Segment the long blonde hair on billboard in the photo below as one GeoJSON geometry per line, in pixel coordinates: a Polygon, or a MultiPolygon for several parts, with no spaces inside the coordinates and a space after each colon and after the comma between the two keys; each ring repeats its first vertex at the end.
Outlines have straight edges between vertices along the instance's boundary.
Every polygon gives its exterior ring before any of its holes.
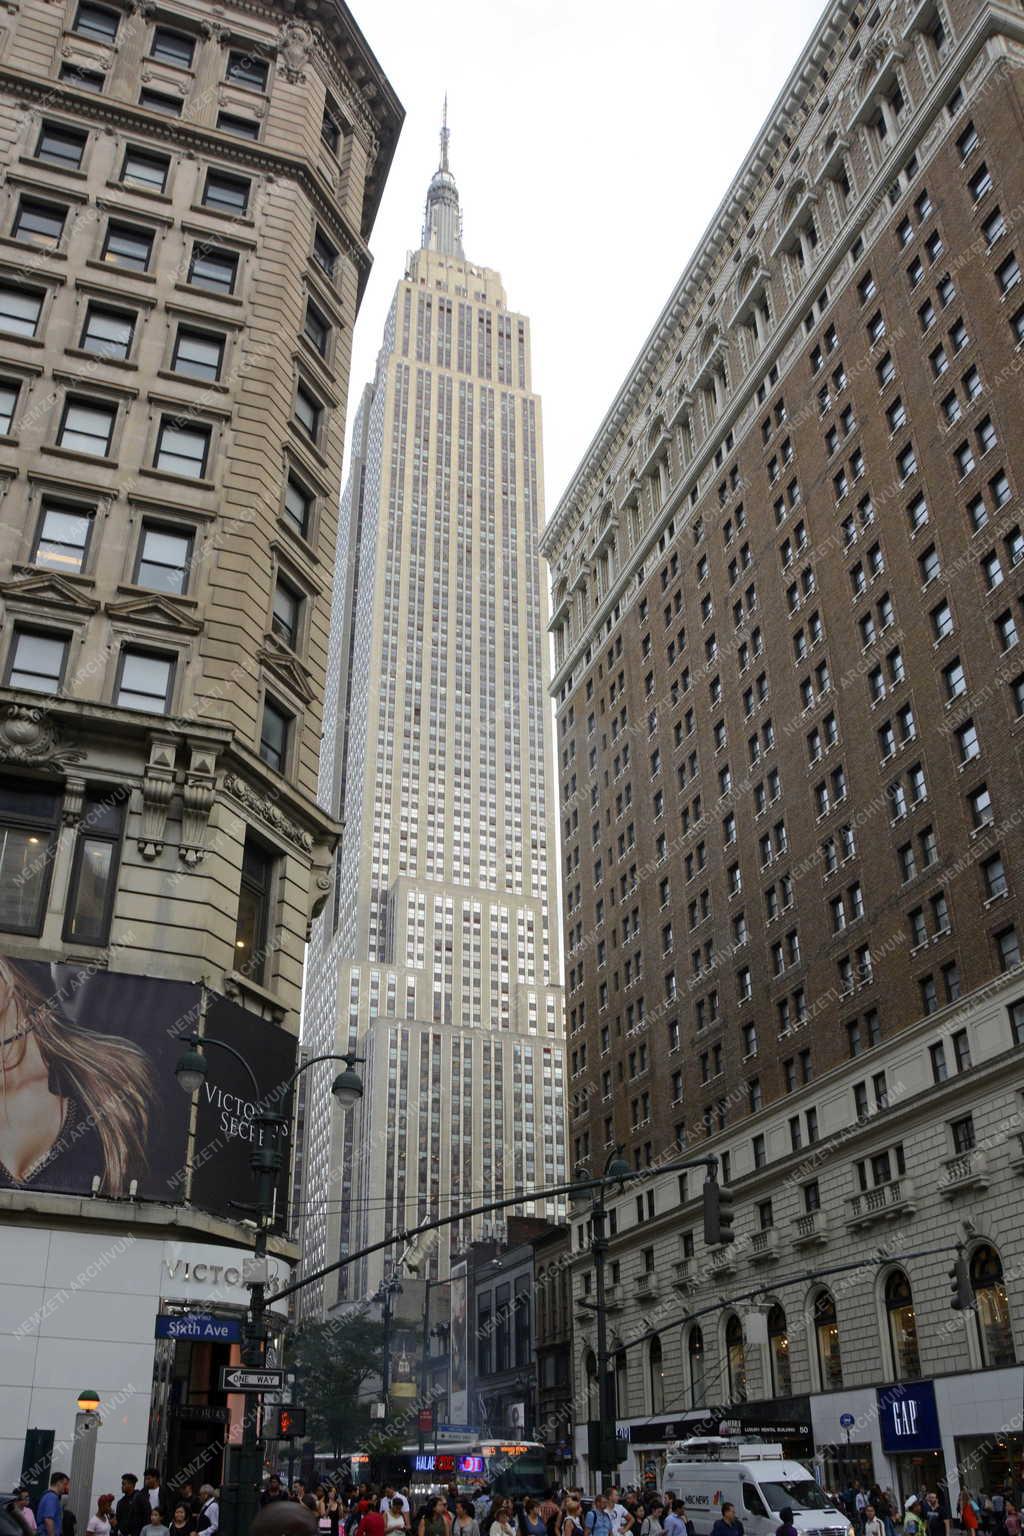
{"type": "Polygon", "coordinates": [[[18,963],[0,956],[0,1011],[14,1018],[15,1029],[4,1028],[5,1044],[0,1050],[0,1088],[6,1096],[8,1074],[24,1060],[29,1034],[35,1039],[45,1064],[71,1092],[85,1126],[94,1126],[99,1138],[104,1163],[100,1193],[114,1197],[128,1194],[129,1177],[139,1177],[147,1165],[147,1135],[154,1080],[145,1052],[123,1038],[71,1024],[60,1012],[58,1000],[46,995],[18,963]]]}

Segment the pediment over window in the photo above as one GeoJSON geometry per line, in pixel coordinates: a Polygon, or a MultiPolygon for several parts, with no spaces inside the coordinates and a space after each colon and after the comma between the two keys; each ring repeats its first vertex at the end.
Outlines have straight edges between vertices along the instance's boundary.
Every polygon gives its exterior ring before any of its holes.
{"type": "Polygon", "coordinates": [[[295,697],[308,705],[315,695],[307,671],[295,655],[273,632],[267,632],[258,658],[269,673],[295,697]]]}
{"type": "Polygon", "coordinates": [[[29,601],[33,604],[86,615],[96,612],[100,604],[77,584],[54,572],[32,570],[0,584],[0,593],[11,602],[29,601]]]}
{"type": "Polygon", "coordinates": [[[140,596],[106,604],[106,613],[116,621],[193,635],[201,633],[202,625],[183,608],[164,595],[156,594],[152,596],[140,596]]]}

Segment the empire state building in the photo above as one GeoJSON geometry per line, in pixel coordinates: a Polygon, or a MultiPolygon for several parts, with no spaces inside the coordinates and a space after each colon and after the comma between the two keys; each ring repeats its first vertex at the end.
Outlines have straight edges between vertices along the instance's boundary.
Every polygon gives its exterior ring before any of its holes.
{"type": "MultiPolygon", "coordinates": [[[[308,1089],[304,1155],[304,1263],[308,1272],[425,1217],[524,1191],[524,1212],[560,1218],[559,1204],[528,1199],[530,1189],[565,1180],[565,1069],[558,961],[548,694],[547,600],[537,540],[544,524],[540,400],[531,390],[530,322],[508,308],[500,274],[467,259],[445,124],[439,165],[428,188],[421,241],[394,293],[373,383],[362,394],[341,510],[320,796],[345,825],[333,898],[312,935],[303,1040],[310,1051],[358,1050],[366,1091],[359,1107],[331,1118],[328,1067],[308,1089]]],[[[322,1305],[366,1294],[381,1274],[381,1256],[344,1269],[316,1300],[322,1305]]],[[[445,1231],[430,1263],[438,1276],[474,1232],[462,1223],[445,1231]]]]}

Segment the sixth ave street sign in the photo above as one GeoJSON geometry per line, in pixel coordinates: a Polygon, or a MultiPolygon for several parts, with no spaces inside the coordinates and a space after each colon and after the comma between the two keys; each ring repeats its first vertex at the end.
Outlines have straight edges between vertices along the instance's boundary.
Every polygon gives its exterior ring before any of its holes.
{"type": "Polygon", "coordinates": [[[220,1387],[221,1391],[251,1393],[277,1392],[282,1390],[284,1383],[284,1369],[264,1368],[252,1368],[240,1366],[222,1366],[220,1374],[220,1387]]]}

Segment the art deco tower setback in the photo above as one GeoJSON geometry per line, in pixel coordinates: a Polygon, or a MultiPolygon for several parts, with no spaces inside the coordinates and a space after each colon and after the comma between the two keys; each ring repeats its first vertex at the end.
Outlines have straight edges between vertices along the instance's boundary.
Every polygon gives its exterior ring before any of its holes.
{"type": "MultiPolygon", "coordinates": [[[[367,1094],[335,1145],[328,1116],[306,1123],[306,1265],[314,1267],[433,1209],[552,1182],[565,1173],[562,1133],[563,1063],[547,725],[547,607],[537,542],[543,520],[540,404],[531,390],[529,321],[507,309],[500,275],[466,259],[445,127],[439,168],[430,183],[420,249],[412,254],[389,313],[374,385],[363,398],[342,510],[320,799],[346,822],[334,905],[314,931],[304,1041],[315,1050],[355,1047],[367,1057],[367,1094]]],[[[343,1273],[338,1295],[360,1295],[368,1276],[343,1273]]],[[[447,1236],[434,1262],[444,1270],[447,1236]]]]}

